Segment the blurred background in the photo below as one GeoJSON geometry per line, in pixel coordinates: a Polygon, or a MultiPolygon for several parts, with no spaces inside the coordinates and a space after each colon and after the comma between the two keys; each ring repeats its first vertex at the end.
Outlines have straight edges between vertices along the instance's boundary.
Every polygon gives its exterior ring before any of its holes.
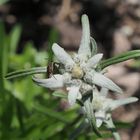
{"type": "MultiPolygon", "coordinates": [[[[66,100],[55,97],[46,89],[37,86],[32,82],[31,77],[24,77],[7,81],[3,78],[7,72],[34,67],[35,66],[47,66],[47,59],[52,43],[56,42],[68,51],[77,51],[80,41],[82,32],[80,19],[82,14],[87,14],[89,17],[91,32],[91,36],[94,37],[98,45],[98,51],[104,53],[104,59],[117,55],[130,50],[140,49],[140,0],[58,0],[0,0],[0,139],[3,140],[54,140],[66,140],[70,137],[79,140],[87,140],[98,139],[90,129],[82,130],[77,129],[82,119],[82,117],[77,110],[77,107],[69,109],[66,100]]],[[[117,83],[124,91],[124,95],[119,96],[116,98],[123,98],[133,96],[140,98],[140,57],[139,59],[131,60],[112,66],[108,67],[108,71],[107,76],[117,83]]],[[[140,140],[140,103],[139,102],[116,109],[113,113],[113,117],[123,140],[140,140]]],[[[106,139],[110,140],[109,136],[103,128],[101,128],[106,139]]]]}

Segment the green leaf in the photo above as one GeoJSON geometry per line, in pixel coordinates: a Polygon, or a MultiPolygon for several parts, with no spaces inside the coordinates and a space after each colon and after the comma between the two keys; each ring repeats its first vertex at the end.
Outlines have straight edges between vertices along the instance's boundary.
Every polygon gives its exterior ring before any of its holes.
{"type": "MultiPolygon", "coordinates": [[[[108,132],[102,132],[102,139],[111,138],[112,136],[112,134],[108,132]]],[[[97,135],[96,136],[94,132],[87,134],[94,140],[100,140],[97,135]]]]}
{"type": "Polygon", "coordinates": [[[9,37],[10,35],[10,45],[9,43],[10,47],[10,52],[11,54],[15,54],[16,50],[18,46],[19,41],[21,34],[21,26],[19,25],[17,25],[11,29],[13,30],[11,31],[9,37]]]}
{"type": "Polygon", "coordinates": [[[9,73],[4,77],[7,79],[11,79],[20,77],[25,76],[36,74],[42,73],[46,73],[47,71],[47,67],[35,67],[33,68],[20,70],[9,73]]]}
{"type": "Polygon", "coordinates": [[[58,97],[67,99],[67,94],[60,91],[56,91],[52,93],[52,95],[58,97]]]}
{"type": "Polygon", "coordinates": [[[52,28],[49,34],[49,38],[48,41],[49,39],[48,43],[48,47],[47,45],[48,51],[48,58],[47,58],[49,62],[52,62],[53,60],[53,56],[52,45],[55,41],[56,43],[58,39],[58,31],[54,28],[52,28]]]}
{"type": "Polygon", "coordinates": [[[8,47],[8,43],[9,41],[5,33],[5,28],[3,24],[4,23],[0,23],[0,51],[1,49],[0,54],[0,72],[1,74],[0,79],[3,79],[4,76],[7,71],[8,65],[8,55],[9,57],[8,51],[9,53],[8,47]]]}
{"type": "Polygon", "coordinates": [[[4,4],[10,0],[0,0],[0,5],[4,4]]]}
{"type": "Polygon", "coordinates": [[[96,42],[94,38],[90,37],[91,47],[91,52],[92,56],[96,54],[97,54],[97,46],[96,42]]]}
{"type": "MultiPolygon", "coordinates": [[[[48,138],[52,139],[54,139],[50,137],[52,137],[58,133],[59,133],[63,130],[64,126],[65,126],[64,123],[60,122],[55,122],[49,126],[43,133],[45,133],[43,134],[45,135],[40,137],[45,140],[46,139],[50,139],[48,138]]],[[[59,135],[60,135],[61,134],[59,134],[59,135]]]]}
{"type": "Polygon", "coordinates": [[[83,131],[84,130],[88,128],[89,126],[89,124],[85,123],[85,121],[81,122],[79,126],[70,134],[69,139],[72,140],[76,139],[83,131]]]}
{"type": "Polygon", "coordinates": [[[4,53],[4,46],[5,32],[3,23],[0,22],[0,50],[1,48],[0,55],[0,80],[1,78],[0,87],[1,91],[2,90],[4,86],[4,82],[3,78],[4,74],[4,69],[3,71],[4,67],[3,69],[4,65],[4,62],[3,64],[4,55],[3,57],[4,53]]]}
{"type": "Polygon", "coordinates": [[[101,70],[111,65],[119,63],[127,60],[135,58],[140,57],[140,50],[132,50],[134,51],[130,51],[119,55],[105,60],[101,61],[99,65],[98,64],[97,69],[100,69],[101,70]]]}
{"type": "Polygon", "coordinates": [[[117,128],[122,129],[123,128],[127,128],[125,129],[130,128],[131,128],[135,125],[133,123],[121,122],[114,122],[114,123],[116,127],[117,128]]]}
{"type": "Polygon", "coordinates": [[[48,116],[52,118],[56,118],[55,119],[65,123],[69,123],[69,120],[68,120],[60,113],[52,110],[39,104],[35,104],[34,106],[35,110],[48,116]]]}
{"type": "Polygon", "coordinates": [[[4,75],[6,74],[8,67],[8,55],[9,57],[8,52],[9,51],[8,48],[9,50],[8,45],[9,41],[6,35],[5,30],[4,24],[1,22],[0,23],[0,96],[2,100],[3,106],[5,103],[5,98],[6,94],[5,96],[6,91],[5,86],[5,82],[4,75]]]}
{"type": "MultiPolygon", "coordinates": [[[[12,97],[13,96],[11,96],[7,97],[7,99],[5,101],[5,105],[1,106],[3,107],[2,117],[1,115],[1,121],[3,125],[3,129],[7,131],[6,128],[7,130],[10,126],[13,118],[14,108],[14,101],[12,97]]],[[[11,93],[7,90],[6,89],[4,93],[7,94],[11,95],[9,94],[11,93]]]]}

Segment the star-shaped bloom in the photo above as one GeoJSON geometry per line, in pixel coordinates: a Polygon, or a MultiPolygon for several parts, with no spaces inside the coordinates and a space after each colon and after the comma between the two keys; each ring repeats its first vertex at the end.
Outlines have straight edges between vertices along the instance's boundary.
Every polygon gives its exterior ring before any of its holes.
{"type": "Polygon", "coordinates": [[[85,113],[89,115],[90,116],[95,116],[96,122],[96,126],[99,127],[101,126],[103,122],[107,123],[108,119],[108,115],[109,116],[111,115],[111,111],[112,111],[117,108],[123,105],[124,105],[138,101],[138,98],[134,97],[129,97],[127,98],[114,100],[110,98],[107,98],[108,89],[104,88],[102,88],[100,92],[95,88],[94,87],[92,101],[88,100],[87,101],[83,109],[84,109],[85,113]],[[90,114],[89,113],[89,109],[90,110],[92,110],[92,112],[90,111],[90,114]]]}
{"type": "Polygon", "coordinates": [[[98,63],[99,63],[103,56],[103,54],[99,53],[97,53],[97,49],[96,42],[90,36],[89,21],[87,15],[83,15],[82,18],[82,29],[83,27],[82,37],[78,53],[73,56],[70,55],[61,47],[58,44],[54,43],[52,47],[52,50],[55,56],[58,61],[62,66],[60,72],[60,74],[54,74],[51,78],[45,79],[40,79],[36,77],[33,77],[33,80],[39,85],[52,89],[64,88],[65,87],[68,91],[68,100],[71,106],[72,105],[76,102],[76,99],[81,99],[83,94],[88,90],[92,90],[93,85],[97,85],[104,88],[120,93],[122,93],[122,90],[112,81],[108,78],[103,75],[102,72],[96,70],[96,67],[98,63]]]}

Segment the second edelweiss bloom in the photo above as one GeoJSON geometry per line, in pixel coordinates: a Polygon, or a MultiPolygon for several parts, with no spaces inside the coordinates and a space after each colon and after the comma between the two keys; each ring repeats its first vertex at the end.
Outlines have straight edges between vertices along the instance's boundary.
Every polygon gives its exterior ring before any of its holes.
{"type": "Polygon", "coordinates": [[[95,88],[94,88],[93,92],[92,101],[88,100],[86,100],[85,104],[84,102],[84,107],[83,107],[85,114],[87,114],[90,119],[91,117],[89,116],[95,116],[96,124],[97,127],[100,127],[104,121],[104,123],[107,123],[108,119],[108,116],[111,116],[112,109],[113,110],[123,105],[129,104],[134,102],[138,101],[138,98],[134,97],[132,97],[121,99],[114,100],[110,98],[107,97],[108,91],[108,89],[104,88],[102,88],[100,92],[95,88]]]}
{"type": "Polygon", "coordinates": [[[97,54],[97,49],[96,42],[90,36],[89,21],[87,15],[83,15],[82,18],[82,29],[83,29],[81,42],[79,48],[78,53],[73,56],[71,56],[62,48],[57,44],[55,43],[53,44],[52,49],[55,56],[59,62],[62,66],[61,69],[60,74],[54,74],[51,78],[45,79],[41,79],[34,77],[33,78],[33,79],[37,84],[54,90],[59,88],[63,88],[65,87],[68,91],[68,100],[71,105],[73,105],[76,101],[76,99],[81,99],[83,94],[84,94],[86,90],[87,93],[87,89],[90,90],[92,89],[93,85],[97,85],[104,88],[120,93],[122,93],[122,90],[112,81],[103,75],[102,72],[97,71],[96,68],[97,64],[99,63],[103,56],[101,53],[97,54]],[[83,88],[84,86],[82,85],[86,85],[85,89],[83,88]]]}

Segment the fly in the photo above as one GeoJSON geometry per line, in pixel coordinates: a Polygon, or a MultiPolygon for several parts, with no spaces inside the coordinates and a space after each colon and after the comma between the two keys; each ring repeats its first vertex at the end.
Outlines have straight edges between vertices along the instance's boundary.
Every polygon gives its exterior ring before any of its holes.
{"type": "Polygon", "coordinates": [[[58,73],[58,69],[60,65],[60,64],[56,62],[50,62],[47,67],[47,78],[49,78],[53,76],[55,79],[54,75],[57,71],[58,73]]]}

